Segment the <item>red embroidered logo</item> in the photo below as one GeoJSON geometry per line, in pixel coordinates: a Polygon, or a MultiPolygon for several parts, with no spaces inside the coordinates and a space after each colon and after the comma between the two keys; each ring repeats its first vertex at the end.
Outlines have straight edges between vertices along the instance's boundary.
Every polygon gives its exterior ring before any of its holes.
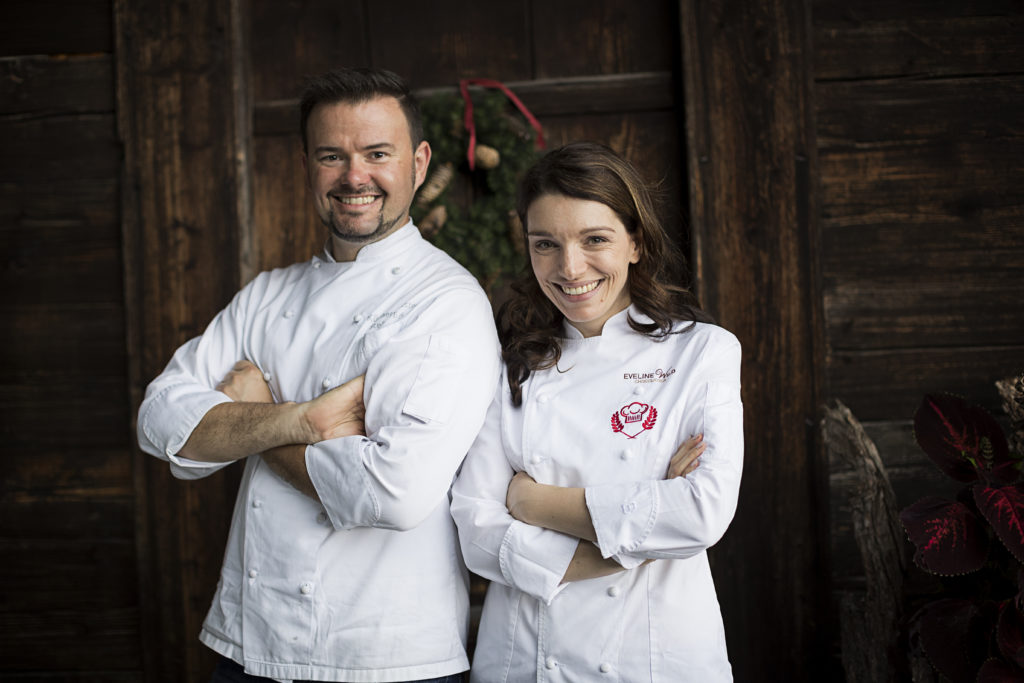
{"type": "Polygon", "coordinates": [[[614,432],[623,434],[628,438],[634,438],[644,431],[651,429],[655,424],[657,417],[657,409],[645,403],[634,402],[624,406],[611,416],[611,427],[614,432]]]}

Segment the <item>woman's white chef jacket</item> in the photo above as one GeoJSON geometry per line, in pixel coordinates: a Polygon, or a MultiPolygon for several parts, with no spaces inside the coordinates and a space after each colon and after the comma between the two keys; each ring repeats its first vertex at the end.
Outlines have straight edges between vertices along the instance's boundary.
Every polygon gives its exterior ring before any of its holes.
{"type": "Polygon", "coordinates": [[[514,407],[504,378],[453,490],[453,510],[467,567],[490,580],[473,661],[472,681],[639,681],[712,683],[732,680],[720,611],[705,550],[720,539],[734,515],[741,474],[743,445],[739,342],[728,331],[706,323],[658,343],[630,329],[626,320],[627,311],[640,321],[649,321],[632,307],[608,320],[600,336],[585,339],[568,324],[559,368],[533,373],[523,385],[523,407],[514,407]],[[628,570],[615,575],[559,585],[579,542],[576,538],[514,520],[505,507],[507,485],[516,471],[525,471],[540,483],[583,488],[603,557],[613,557],[628,570]],[[707,446],[698,469],[684,478],[663,480],[670,458],[683,440],[702,432],[707,446]]]}
{"type": "Polygon", "coordinates": [[[260,274],[213,320],[203,335],[186,343],[149,387],[138,420],[140,443],[145,451],[169,461],[176,477],[191,478],[209,475],[221,466],[185,460],[176,455],[204,414],[228,397],[212,389],[238,359],[248,358],[264,371],[276,400],[304,401],[365,372],[366,437],[346,437],[307,447],[306,464],[323,506],[282,481],[256,456],[247,458],[218,588],[199,638],[212,649],[243,664],[250,674],[280,679],[403,681],[447,675],[468,669],[465,644],[468,615],[467,579],[448,507],[450,484],[483,419],[499,374],[498,348],[490,304],[472,276],[445,254],[424,241],[411,223],[385,239],[362,248],[354,262],[338,264],[327,254],[290,267],[260,274]]]}

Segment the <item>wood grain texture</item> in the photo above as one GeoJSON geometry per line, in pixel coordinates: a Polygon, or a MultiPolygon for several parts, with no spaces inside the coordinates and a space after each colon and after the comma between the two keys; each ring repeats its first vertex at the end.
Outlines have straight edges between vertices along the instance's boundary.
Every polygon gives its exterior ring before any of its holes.
{"type": "Polygon", "coordinates": [[[675,4],[665,0],[627,3],[617,0],[564,0],[556,3],[531,3],[531,16],[535,78],[539,78],[662,71],[671,71],[675,59],[672,42],[660,38],[668,27],[676,22],[675,4]]]}
{"type": "Polygon", "coordinates": [[[3,20],[0,24],[0,56],[21,55],[99,53],[111,53],[113,46],[111,19],[113,0],[6,0],[3,9],[3,20]]]}
{"type": "Polygon", "coordinates": [[[815,144],[810,103],[809,9],[806,3],[763,0],[725,7],[692,1],[680,2],[690,201],[696,275],[701,300],[722,325],[736,334],[744,346],[743,381],[746,446],[744,479],[735,522],[711,555],[731,651],[737,680],[815,681],[823,671],[827,585],[823,581],[825,526],[816,510],[826,491],[824,464],[812,436],[820,394],[820,306],[815,269],[818,253],[815,144]]]}
{"type": "MultiPolygon", "coordinates": [[[[371,64],[370,49],[371,34],[366,31],[368,2],[361,0],[339,3],[335,0],[310,0],[283,2],[279,0],[247,0],[242,5],[249,27],[248,55],[252,77],[252,98],[257,103],[286,99],[298,100],[304,77],[322,73],[330,69],[345,66],[367,66],[371,64]]],[[[298,128],[297,107],[292,110],[290,130],[298,128]]],[[[386,39],[387,33],[379,37],[386,39]]]]}
{"type": "MultiPolygon", "coordinates": [[[[119,125],[125,151],[123,198],[124,252],[132,406],[138,406],[144,385],[156,375],[181,343],[198,333],[237,290],[247,265],[249,180],[247,86],[241,12],[238,0],[164,2],[118,0],[115,5],[119,125]]],[[[173,480],[166,464],[136,451],[134,462],[138,514],[137,537],[146,680],[174,682],[206,680],[214,657],[194,641],[216,583],[238,480],[239,469],[186,485],[173,480]]]]}
{"type": "Polygon", "coordinates": [[[367,3],[367,23],[362,28],[370,38],[371,65],[392,70],[402,75],[413,88],[458,84],[460,78],[484,77],[506,81],[532,78],[528,5],[527,0],[510,0],[499,3],[467,3],[460,0],[437,0],[427,3],[416,0],[396,0],[387,4],[367,3]]]}

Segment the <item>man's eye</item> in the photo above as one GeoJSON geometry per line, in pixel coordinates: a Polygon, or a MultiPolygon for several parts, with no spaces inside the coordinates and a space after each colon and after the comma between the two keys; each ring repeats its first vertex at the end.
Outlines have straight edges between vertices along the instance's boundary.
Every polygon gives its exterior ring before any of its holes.
{"type": "Polygon", "coordinates": [[[376,151],[371,153],[370,157],[375,160],[382,160],[388,157],[387,153],[380,151],[376,151]]]}
{"type": "Polygon", "coordinates": [[[329,154],[321,157],[321,162],[330,162],[337,161],[339,157],[335,154],[329,154]]]}

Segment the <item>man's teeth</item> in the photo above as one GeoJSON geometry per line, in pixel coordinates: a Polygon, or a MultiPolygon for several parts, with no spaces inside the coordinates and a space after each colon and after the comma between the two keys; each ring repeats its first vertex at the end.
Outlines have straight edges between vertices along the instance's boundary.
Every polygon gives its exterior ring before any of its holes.
{"type": "Polygon", "coordinates": [[[336,197],[342,204],[353,205],[363,205],[371,203],[376,200],[376,196],[362,196],[358,197],[336,197]]]}
{"type": "Polygon", "coordinates": [[[595,289],[600,283],[600,281],[596,281],[589,284],[576,287],[569,287],[561,286],[564,293],[575,296],[589,292],[595,289]]]}

